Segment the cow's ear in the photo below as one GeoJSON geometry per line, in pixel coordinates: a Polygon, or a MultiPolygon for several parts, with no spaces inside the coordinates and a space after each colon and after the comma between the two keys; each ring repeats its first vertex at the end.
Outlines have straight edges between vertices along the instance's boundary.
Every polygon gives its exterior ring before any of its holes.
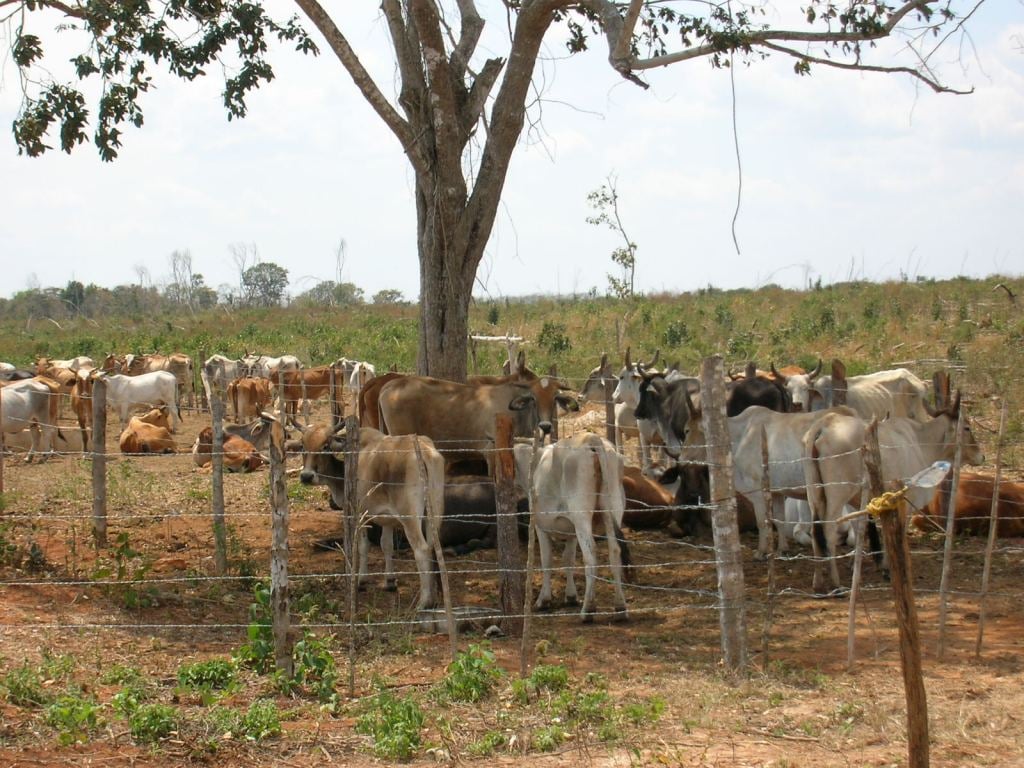
{"type": "Polygon", "coordinates": [[[507,409],[514,411],[519,411],[531,406],[534,402],[534,398],[532,394],[525,394],[515,397],[509,404],[507,409]]]}
{"type": "Polygon", "coordinates": [[[555,397],[556,402],[568,411],[579,411],[580,408],[578,400],[574,397],[568,395],[560,394],[555,397]]]}
{"type": "Polygon", "coordinates": [[[338,454],[346,452],[348,449],[346,436],[344,434],[339,436],[332,436],[329,440],[327,446],[329,451],[334,454],[338,454]]]}

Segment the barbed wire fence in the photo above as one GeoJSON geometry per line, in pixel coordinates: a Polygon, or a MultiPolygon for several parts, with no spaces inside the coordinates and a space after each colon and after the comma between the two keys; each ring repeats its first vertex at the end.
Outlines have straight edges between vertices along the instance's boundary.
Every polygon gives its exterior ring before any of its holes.
{"type": "MultiPolygon", "coordinates": [[[[724,598],[718,584],[721,558],[714,545],[695,540],[673,539],[659,531],[633,531],[628,541],[635,554],[627,587],[630,614],[638,628],[631,631],[642,633],[647,617],[665,617],[682,620],[691,612],[720,613],[740,607],[746,611],[747,627],[760,620],[762,662],[766,664],[779,626],[773,622],[773,616],[791,628],[796,620],[786,614],[785,605],[801,606],[818,597],[812,590],[800,586],[793,575],[823,562],[804,552],[772,552],[764,566],[751,560],[750,552],[742,552],[731,564],[740,567],[741,593],[724,598]]],[[[495,585],[481,590],[487,595],[503,594],[501,583],[532,584],[535,574],[531,560],[499,552],[497,558],[480,553],[448,559],[442,550],[437,558],[447,565],[451,607],[446,607],[444,622],[417,614],[395,602],[390,610],[380,609],[359,613],[350,597],[347,620],[302,620],[283,595],[277,617],[285,627],[282,643],[295,635],[291,624],[318,631],[348,633],[351,659],[356,655],[356,635],[383,629],[413,631],[440,626],[452,634],[457,626],[496,622],[512,633],[522,623],[523,646],[526,650],[530,625],[555,628],[573,624],[580,618],[576,610],[532,611],[532,589],[500,606],[480,598],[481,585],[495,585]]],[[[917,597],[929,606],[949,600],[978,606],[975,655],[982,653],[986,618],[994,600],[1015,605],[1024,595],[1013,584],[991,589],[991,567],[997,557],[1008,564],[1022,562],[1024,548],[1010,540],[997,546],[997,507],[995,498],[975,497],[972,501],[991,504],[989,514],[957,519],[957,524],[988,523],[988,536],[983,546],[972,539],[954,539],[950,516],[941,524],[956,558],[927,547],[921,539],[911,551],[915,569],[933,572],[932,560],[950,560],[942,570],[944,585],[917,581],[914,586],[917,597]]],[[[223,503],[223,474],[215,467],[210,477],[209,511],[184,511],[190,504],[158,516],[168,521],[210,520],[215,552],[213,569],[204,573],[202,564],[185,560],[177,575],[146,574],[136,587],[231,584],[252,579],[252,574],[233,574],[228,567],[227,528],[268,520],[267,509],[274,510],[278,536],[287,531],[287,516],[280,513],[288,504],[287,490],[268,493],[269,505],[256,499],[240,508],[236,500],[228,510],[223,503]]],[[[154,513],[121,510],[109,521],[106,515],[112,471],[106,460],[152,464],[176,460],[173,456],[128,457],[109,451],[103,425],[106,414],[101,389],[93,394],[93,450],[76,456],[88,460],[93,486],[91,510],[94,544],[102,551],[107,524],[123,530],[134,524],[154,524],[154,513]]],[[[140,631],[209,630],[226,632],[230,638],[244,633],[247,621],[164,624],[150,620],[132,622],[123,617],[105,623],[78,621],[72,612],[62,614],[59,621],[30,621],[5,625],[4,631],[73,631],[87,627],[101,632],[129,629],[140,631]]],[[[1,519],[7,526],[37,527],[36,537],[49,525],[64,523],[64,531],[55,530],[49,535],[77,543],[89,515],[19,509],[17,484],[37,467],[17,466],[0,475],[13,489],[1,519]]],[[[287,540],[275,540],[274,547],[280,583],[348,582],[354,593],[358,499],[349,503],[345,552],[336,569],[308,572],[280,567],[280,555],[289,556],[287,540]]],[[[69,560],[49,578],[13,578],[0,582],[0,589],[71,588],[82,591],[124,587],[124,579],[76,577],[81,570],[69,560]]],[[[876,581],[857,585],[849,607],[852,628],[858,607],[873,636],[876,657],[884,640],[883,612],[889,587],[876,581]]],[[[399,552],[394,575],[405,588],[418,577],[418,568],[399,552]]],[[[704,502],[693,511],[735,519],[735,496],[720,504],[704,502]]],[[[278,484],[285,477],[283,432],[276,438],[280,456],[270,472],[278,484]]],[[[521,514],[504,503],[496,512],[496,520],[518,527],[521,514]]],[[[601,605],[607,601],[611,582],[606,563],[600,567],[601,605]]],[[[729,461],[720,457],[706,461],[713,478],[728,469],[729,461]]],[[[1002,426],[996,441],[996,474],[1003,473],[1001,457],[1005,441],[1002,426]]],[[[851,562],[856,573],[860,546],[839,556],[844,563],[851,562]]],[[[1013,641],[988,638],[990,648],[1020,648],[1013,641]]],[[[562,425],[562,438],[569,437],[582,422],[578,419],[562,425]]],[[[223,447],[216,445],[218,418],[214,417],[214,461],[223,458],[223,447]]],[[[256,576],[273,577],[276,568],[268,559],[265,569],[257,569],[256,576]]],[[[363,576],[374,581],[390,576],[382,570],[371,570],[363,576]]],[[[607,431],[615,426],[607,404],[603,425],[607,431]]],[[[598,619],[617,618],[611,608],[596,611],[598,619]]],[[[1005,423],[1007,404],[1003,399],[1001,423],[1005,423]]],[[[712,453],[726,446],[709,442],[712,453]]],[[[223,412],[219,397],[210,406],[223,412]]],[[[478,483],[492,487],[494,482],[486,477],[478,483]]],[[[65,473],[64,482],[73,483],[70,472],[65,473]]],[[[769,487],[768,493],[787,490],[769,487]]],[[[951,503],[955,503],[956,493],[949,493],[951,503]]],[[[947,642],[940,630],[939,644],[947,642]]],[[[503,550],[514,546],[506,540],[503,550]]],[[[666,513],[675,507],[665,504],[666,513]]],[[[145,503],[144,492],[137,501],[145,503]]]]}

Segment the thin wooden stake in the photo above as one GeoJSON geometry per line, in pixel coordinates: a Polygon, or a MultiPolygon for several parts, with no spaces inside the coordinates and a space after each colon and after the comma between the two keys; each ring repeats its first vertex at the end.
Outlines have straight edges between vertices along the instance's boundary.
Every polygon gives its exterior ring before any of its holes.
{"type": "Polygon", "coordinates": [[[975,646],[975,657],[980,658],[983,639],[987,607],[987,596],[989,588],[991,565],[998,524],[998,507],[1002,470],[1002,459],[1003,443],[1007,411],[1007,404],[1004,396],[1002,403],[996,452],[994,484],[990,510],[990,523],[984,561],[981,592],[979,603],[978,629],[975,646]]]}
{"type": "Polygon", "coordinates": [[[507,413],[497,415],[495,419],[495,459],[494,463],[497,524],[497,543],[500,575],[499,596],[502,616],[501,627],[506,635],[519,636],[523,631],[523,622],[519,615],[523,602],[523,559],[518,534],[518,528],[513,445],[513,418],[507,413]]]}
{"type": "Polygon", "coordinates": [[[605,381],[604,387],[605,399],[605,415],[606,437],[612,444],[617,446],[616,438],[614,391],[616,386],[615,378],[609,377],[605,381]]]}
{"type": "Polygon", "coordinates": [[[211,458],[212,480],[212,509],[215,550],[215,575],[223,575],[227,573],[227,541],[226,530],[223,473],[224,461],[224,433],[223,429],[224,405],[217,387],[212,386],[210,396],[210,404],[212,419],[212,439],[211,458]]]}
{"type": "Polygon", "coordinates": [[[701,373],[701,391],[703,395],[702,422],[708,445],[707,450],[710,473],[710,489],[713,506],[712,519],[713,536],[716,554],[720,608],[721,647],[726,667],[735,672],[747,667],[746,624],[742,554],[739,537],[730,439],[726,414],[725,370],[721,355],[703,359],[701,373]]]}
{"type": "Polygon", "coordinates": [[[767,671],[769,663],[769,640],[773,618],[775,590],[776,586],[775,575],[775,559],[776,554],[770,472],[767,430],[763,425],[760,430],[762,466],[762,493],[768,514],[760,524],[768,529],[765,533],[768,544],[767,564],[768,589],[766,610],[761,642],[762,670],[767,671]]]}
{"type": "MultiPolygon", "coordinates": [[[[855,659],[856,629],[856,606],[859,599],[863,560],[863,542],[866,523],[862,517],[850,523],[854,526],[855,538],[853,571],[852,573],[848,614],[847,666],[849,672],[853,671],[855,659]]],[[[866,490],[867,477],[862,480],[862,500],[861,509],[865,508],[868,501],[866,490]]],[[[862,447],[862,458],[866,447],[862,447]]]]}
{"type": "Polygon", "coordinates": [[[952,558],[955,529],[955,510],[961,471],[963,438],[966,421],[962,405],[959,411],[956,433],[956,447],[952,472],[952,484],[948,507],[942,569],[939,592],[938,641],[937,655],[940,662],[944,658],[946,646],[946,631],[949,582],[952,565],[952,558]]]}
{"type": "MultiPolygon", "coordinates": [[[[899,633],[901,665],[903,674],[907,710],[908,768],[927,768],[930,759],[929,752],[927,701],[922,669],[918,623],[914,598],[909,543],[906,536],[903,505],[898,510],[882,512],[879,517],[884,543],[890,558],[890,573],[899,633]]],[[[873,420],[867,431],[868,452],[866,458],[872,492],[877,498],[884,490],[881,473],[881,461],[877,430],[877,421],[873,420]]]]}
{"type": "Polygon", "coordinates": [[[107,495],[106,478],[106,381],[100,376],[94,380],[92,390],[92,413],[93,417],[92,434],[92,481],[93,503],[93,534],[95,546],[99,548],[107,547],[107,510],[106,499],[107,495]]]}
{"type": "Polygon", "coordinates": [[[348,692],[350,698],[355,697],[355,627],[357,603],[358,577],[358,559],[356,542],[358,507],[358,465],[360,442],[358,422],[355,416],[345,418],[346,448],[344,459],[345,468],[344,491],[345,534],[344,553],[348,567],[349,605],[348,692]]]}
{"type": "Polygon", "coordinates": [[[344,410],[343,403],[339,406],[337,395],[337,369],[333,363],[329,368],[329,393],[331,417],[331,427],[332,431],[336,430],[342,419],[344,410]]]}
{"type": "Polygon", "coordinates": [[[535,543],[535,520],[536,498],[534,486],[534,469],[536,465],[539,442],[535,436],[532,444],[529,474],[527,480],[529,510],[528,517],[528,537],[523,599],[523,630],[520,651],[520,677],[525,678],[527,674],[531,641],[533,598],[533,574],[535,543]]]}
{"type": "MultiPolygon", "coordinates": [[[[4,482],[5,442],[5,433],[0,429],[0,494],[4,493],[4,482]]],[[[0,413],[2,413],[2,408],[3,388],[0,388],[0,413]]]]}
{"type": "Polygon", "coordinates": [[[285,475],[284,426],[279,420],[271,423],[270,460],[270,489],[272,532],[271,555],[271,606],[276,669],[291,679],[294,673],[292,641],[289,620],[288,534],[289,512],[285,475]]]}

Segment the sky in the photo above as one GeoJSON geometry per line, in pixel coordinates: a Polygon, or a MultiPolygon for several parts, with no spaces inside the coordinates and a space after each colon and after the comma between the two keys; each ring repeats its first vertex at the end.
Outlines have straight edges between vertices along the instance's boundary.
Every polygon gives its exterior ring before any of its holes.
{"type": "MultiPolygon", "coordinates": [[[[621,244],[615,232],[589,224],[587,194],[614,177],[626,232],[637,247],[636,288],[642,292],[682,292],[704,287],[753,288],[769,283],[802,289],[810,282],[1022,275],[1024,265],[1024,2],[988,0],[968,22],[969,38],[955,39],[934,62],[943,81],[976,89],[970,96],[937,95],[904,76],[814,68],[811,77],[796,77],[791,59],[778,57],[734,68],[735,102],[729,73],[698,59],[647,73],[648,91],[626,82],[609,68],[602,39],[581,56],[567,57],[561,29],[548,36],[535,77],[541,104],[513,159],[497,221],[478,275],[477,296],[606,292],[611,251],[621,244]]],[[[412,175],[397,141],[368,106],[325,44],[319,57],[306,57],[282,47],[271,55],[277,79],[249,97],[249,115],[230,123],[221,105],[219,77],[186,84],[164,75],[144,100],[145,126],[128,130],[119,159],[104,164],[90,145],[33,159],[18,155],[10,129],[21,99],[20,85],[8,54],[0,64],[0,200],[0,295],[75,280],[107,286],[138,282],[143,269],[157,286],[171,277],[170,254],[186,250],[210,287],[239,283],[231,246],[240,244],[288,270],[292,295],[338,276],[372,294],[396,288],[411,300],[419,293],[412,175]],[[343,264],[335,257],[344,241],[343,264]]],[[[393,59],[376,3],[354,3],[332,12],[386,96],[396,92],[393,59]]],[[[482,45],[500,53],[505,16],[493,13],[482,45]]],[[[35,23],[46,47],[71,52],[70,41],[52,31],[53,23],[35,23]]],[[[266,4],[279,15],[290,15],[294,6],[281,0],[266,4]]],[[[12,29],[1,29],[6,50],[12,29]]]]}

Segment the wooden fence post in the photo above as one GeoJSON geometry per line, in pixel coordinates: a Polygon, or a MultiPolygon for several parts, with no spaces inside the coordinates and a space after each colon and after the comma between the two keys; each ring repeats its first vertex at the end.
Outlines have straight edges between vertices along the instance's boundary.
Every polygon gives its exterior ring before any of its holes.
{"type": "Polygon", "coordinates": [[[726,416],[725,374],[722,356],[704,358],[701,371],[702,420],[707,442],[707,456],[710,474],[710,492],[713,505],[712,520],[720,604],[721,645],[725,664],[731,671],[738,671],[746,666],[746,627],[742,554],[739,537],[730,440],[726,416]]]}
{"type": "Polygon", "coordinates": [[[333,362],[329,368],[329,392],[331,419],[331,427],[332,431],[336,430],[342,420],[344,413],[343,403],[339,405],[337,394],[337,370],[333,362]]]}
{"type": "Polygon", "coordinates": [[[197,391],[199,403],[202,409],[212,409],[212,405],[209,401],[203,381],[203,373],[205,362],[208,358],[206,354],[206,350],[202,349],[198,351],[198,364],[195,371],[199,379],[197,391]]]}
{"type": "Polygon", "coordinates": [[[93,503],[93,532],[95,547],[100,548],[107,546],[106,473],[106,381],[100,376],[94,380],[92,391],[92,481],[93,503]]]}
{"type": "MultiPolygon", "coordinates": [[[[848,670],[852,672],[855,658],[856,606],[859,597],[863,560],[863,536],[865,529],[864,520],[858,519],[849,523],[854,526],[855,534],[854,561],[851,582],[848,616],[847,664],[848,670]]],[[[866,493],[862,489],[862,509],[870,499],[865,498],[866,493]]],[[[864,453],[864,447],[862,447],[862,458],[864,453]]],[[[862,488],[867,484],[862,483],[862,488]]]]}
{"type": "MultiPolygon", "coordinates": [[[[880,512],[879,519],[884,544],[890,558],[890,574],[899,634],[901,663],[903,675],[907,710],[908,764],[909,768],[926,768],[929,764],[929,749],[927,703],[922,671],[918,623],[913,593],[909,544],[906,535],[902,502],[897,509],[880,512]]],[[[877,420],[873,420],[867,431],[868,451],[865,458],[873,495],[880,496],[884,490],[881,472],[881,461],[877,430],[877,420]]]]}
{"type": "Polygon", "coordinates": [[[760,430],[762,466],[762,493],[768,514],[762,524],[767,529],[765,533],[768,544],[767,565],[768,589],[766,611],[762,635],[761,649],[762,657],[762,669],[767,672],[769,659],[769,639],[773,618],[775,587],[775,557],[776,553],[771,484],[768,444],[767,430],[763,425],[760,430]]]}
{"type": "Polygon", "coordinates": [[[981,593],[979,600],[978,623],[978,628],[975,646],[975,657],[980,659],[986,616],[986,605],[990,576],[992,557],[995,541],[997,535],[999,490],[1001,482],[1003,441],[1004,437],[1007,412],[1007,404],[1004,396],[1002,403],[996,451],[994,484],[990,510],[990,528],[987,539],[983,570],[981,593]]]}
{"type": "Polygon", "coordinates": [[[612,444],[617,446],[616,437],[614,391],[616,386],[616,382],[614,378],[609,377],[604,383],[605,403],[605,417],[606,437],[612,444]]]}
{"type": "Polygon", "coordinates": [[[354,415],[345,418],[346,450],[344,457],[345,473],[344,483],[345,531],[344,554],[348,568],[349,604],[349,649],[348,691],[350,698],[355,696],[355,629],[358,581],[358,558],[356,542],[358,507],[358,465],[360,442],[358,420],[354,415]]]}
{"type": "Polygon", "coordinates": [[[214,561],[216,575],[223,575],[227,573],[227,545],[223,479],[224,453],[223,449],[224,441],[223,421],[224,417],[224,405],[219,392],[214,386],[210,394],[210,404],[212,423],[211,473],[212,477],[212,510],[215,551],[214,561]]]}
{"type": "MultiPolygon", "coordinates": [[[[4,487],[5,437],[5,433],[0,429],[0,494],[4,493],[5,485],[4,487]]],[[[0,388],[0,413],[2,413],[2,408],[3,388],[0,388]]]]}
{"type": "Polygon", "coordinates": [[[952,565],[952,557],[955,527],[955,511],[961,470],[963,437],[966,420],[962,406],[959,411],[956,433],[956,447],[952,472],[952,484],[948,505],[942,569],[939,592],[938,641],[938,649],[937,654],[939,661],[943,660],[946,646],[946,628],[949,582],[952,565]]]}
{"type": "Polygon", "coordinates": [[[497,543],[500,573],[499,598],[502,613],[501,628],[509,636],[521,636],[524,624],[520,615],[524,600],[525,582],[523,575],[523,561],[518,532],[513,445],[513,421],[509,414],[498,414],[495,418],[495,483],[497,526],[497,543]]]}
{"type": "Polygon", "coordinates": [[[288,536],[289,510],[285,480],[284,426],[279,420],[271,423],[270,458],[270,487],[272,530],[271,557],[271,605],[276,669],[290,679],[294,676],[293,652],[289,621],[288,536]]]}

